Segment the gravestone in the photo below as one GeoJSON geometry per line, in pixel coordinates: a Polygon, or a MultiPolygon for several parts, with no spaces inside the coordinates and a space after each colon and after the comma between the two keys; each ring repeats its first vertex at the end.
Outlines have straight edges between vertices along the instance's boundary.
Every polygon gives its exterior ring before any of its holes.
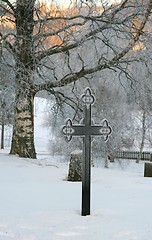
{"type": "Polygon", "coordinates": [[[152,177],[152,162],[145,162],[144,169],[144,177],[152,177]]]}
{"type": "Polygon", "coordinates": [[[82,181],[82,168],[83,152],[80,150],[76,150],[72,152],[71,151],[70,161],[69,168],[68,177],[68,181],[74,181],[72,182],[78,181],[82,181]]]}
{"type": "MultiPolygon", "coordinates": [[[[68,176],[67,180],[70,181],[76,182],[77,181],[82,181],[82,167],[83,155],[83,151],[81,150],[76,150],[72,152],[71,152],[70,156],[70,160],[69,167],[68,176]]],[[[94,164],[92,160],[91,163],[92,167],[94,167],[94,164]]]]}
{"type": "Polygon", "coordinates": [[[114,155],[113,154],[109,154],[108,156],[108,160],[112,163],[114,163],[114,155]]]}

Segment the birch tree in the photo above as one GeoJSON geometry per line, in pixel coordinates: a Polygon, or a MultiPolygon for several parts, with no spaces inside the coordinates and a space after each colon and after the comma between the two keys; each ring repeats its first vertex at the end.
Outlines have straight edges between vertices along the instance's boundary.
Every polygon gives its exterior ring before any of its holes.
{"type": "Polygon", "coordinates": [[[62,9],[53,0],[47,9],[39,4],[34,0],[15,0],[17,1],[2,0],[1,6],[2,18],[2,30],[0,35],[2,43],[2,55],[5,48],[13,57],[13,66],[15,73],[15,97],[14,120],[12,144],[10,154],[17,154],[21,157],[37,158],[34,143],[34,117],[33,113],[34,105],[34,97],[36,93],[42,90],[48,91],[61,101],[65,99],[62,89],[69,85],[72,86],[76,81],[90,78],[93,85],[93,74],[97,72],[101,72],[105,69],[120,70],[127,75],[128,64],[133,61],[131,53],[133,48],[139,41],[149,17],[151,13],[152,4],[151,0],[140,1],[134,0],[124,0],[115,5],[107,5],[105,0],[100,4],[96,4],[97,1],[70,1],[68,9],[62,9]],[[138,25],[134,22],[138,17],[138,25]]]}
{"type": "MultiPolygon", "coordinates": [[[[14,83],[14,77],[12,69],[7,65],[9,65],[9,61],[5,62],[1,58],[0,67],[0,116],[1,134],[1,149],[5,148],[4,147],[4,137],[5,125],[8,125],[12,123],[13,121],[13,116],[14,98],[14,86],[13,81],[14,83]]],[[[7,56],[8,58],[8,55],[7,56]]]]}

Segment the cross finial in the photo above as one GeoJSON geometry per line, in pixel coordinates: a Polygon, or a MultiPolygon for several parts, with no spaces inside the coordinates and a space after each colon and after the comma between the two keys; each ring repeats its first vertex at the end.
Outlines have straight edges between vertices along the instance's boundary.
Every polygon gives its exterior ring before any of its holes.
{"type": "Polygon", "coordinates": [[[71,119],[69,119],[66,121],[66,125],[62,128],[62,131],[65,137],[65,140],[68,142],[70,142],[72,138],[72,134],[74,133],[74,129],[72,127],[72,123],[71,119]]]}
{"type": "Polygon", "coordinates": [[[102,122],[102,126],[100,130],[100,132],[103,136],[105,143],[108,139],[108,138],[112,131],[112,129],[109,125],[107,120],[105,118],[102,122]]]}
{"type": "Polygon", "coordinates": [[[87,107],[87,110],[90,106],[91,105],[95,102],[95,98],[93,94],[92,93],[90,88],[86,88],[85,93],[86,94],[83,94],[81,98],[82,99],[82,103],[87,107]]]}

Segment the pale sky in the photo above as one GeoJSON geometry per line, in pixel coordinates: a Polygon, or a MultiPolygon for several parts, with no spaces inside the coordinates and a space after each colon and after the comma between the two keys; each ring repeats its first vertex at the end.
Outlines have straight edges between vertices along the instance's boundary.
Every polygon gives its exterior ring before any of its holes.
{"type": "MultiPolygon", "coordinates": [[[[75,0],[37,0],[41,2],[43,2],[41,1],[48,3],[48,4],[52,2],[53,1],[57,3],[59,5],[63,7],[67,7],[71,4],[73,4],[71,3],[77,1],[75,0]]],[[[123,0],[102,0],[103,1],[112,2],[110,3],[116,2],[120,2],[123,0]]],[[[94,1],[99,4],[101,3],[101,0],[96,0],[94,1]]],[[[15,0],[10,0],[10,2],[15,2],[15,0]]]]}
{"type": "MultiPolygon", "coordinates": [[[[63,7],[67,7],[71,4],[73,4],[71,3],[77,1],[75,0],[55,0],[53,1],[58,3],[57,4],[63,7]]],[[[102,0],[106,2],[107,1],[108,2],[112,2],[110,3],[115,2],[119,2],[122,0],[102,0]]],[[[51,0],[38,0],[41,1],[45,1],[47,3],[51,2],[51,0]]],[[[101,0],[95,0],[96,3],[100,4],[101,2],[101,0]]]]}

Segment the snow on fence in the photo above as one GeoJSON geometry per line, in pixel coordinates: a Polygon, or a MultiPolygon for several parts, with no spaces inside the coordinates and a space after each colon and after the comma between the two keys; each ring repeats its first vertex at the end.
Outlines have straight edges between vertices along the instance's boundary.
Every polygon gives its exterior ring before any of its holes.
{"type": "MultiPolygon", "coordinates": [[[[118,151],[114,153],[114,157],[116,158],[129,159],[138,159],[140,152],[138,151],[118,151]]],[[[143,152],[141,156],[141,160],[149,160],[151,159],[151,155],[152,153],[150,152],[143,152]]]]}

